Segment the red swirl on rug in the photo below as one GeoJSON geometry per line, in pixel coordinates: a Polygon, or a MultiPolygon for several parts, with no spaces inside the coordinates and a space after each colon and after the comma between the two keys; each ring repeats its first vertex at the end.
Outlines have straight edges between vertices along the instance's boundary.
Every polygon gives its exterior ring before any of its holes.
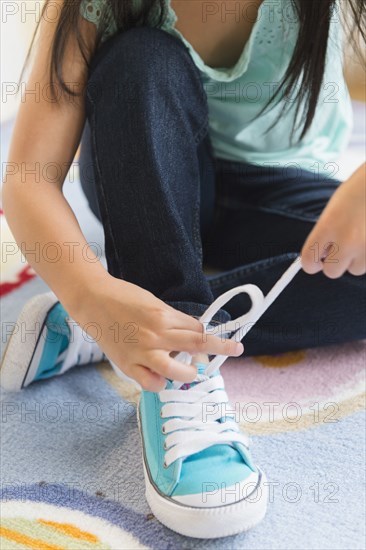
{"type": "Polygon", "coordinates": [[[36,274],[30,265],[24,259],[7,223],[3,210],[0,209],[1,239],[1,268],[0,291],[0,296],[2,297],[17,289],[34,278],[36,274]]]}

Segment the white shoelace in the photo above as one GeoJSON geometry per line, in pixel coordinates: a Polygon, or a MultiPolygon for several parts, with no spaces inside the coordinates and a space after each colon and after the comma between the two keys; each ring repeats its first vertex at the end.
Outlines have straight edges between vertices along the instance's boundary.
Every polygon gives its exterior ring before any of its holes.
{"type": "Polygon", "coordinates": [[[159,395],[161,402],[165,403],[161,409],[161,418],[169,418],[162,426],[163,433],[167,435],[164,443],[165,455],[164,466],[167,467],[178,459],[187,457],[204,450],[212,445],[240,443],[249,449],[249,438],[239,430],[238,425],[227,411],[230,407],[229,401],[225,391],[223,378],[219,375],[210,378],[205,375],[198,375],[196,384],[186,390],[176,389],[169,389],[161,391],[159,395]]]}
{"type": "MultiPolygon", "coordinates": [[[[226,360],[227,356],[218,355],[210,360],[204,374],[199,374],[194,384],[188,389],[179,389],[184,385],[179,382],[174,382],[171,388],[162,390],[159,394],[160,401],[164,404],[161,409],[161,416],[168,419],[162,426],[163,433],[167,435],[164,443],[165,455],[164,467],[167,467],[180,458],[184,459],[213,445],[222,444],[228,444],[232,446],[239,443],[249,448],[249,439],[240,429],[230,413],[231,407],[226,393],[224,389],[224,381],[220,375],[212,376],[226,360]]],[[[280,278],[265,297],[260,289],[252,283],[236,287],[226,292],[216,299],[201,317],[200,320],[206,333],[210,322],[217,311],[235,296],[241,293],[247,293],[252,301],[252,307],[248,312],[235,320],[213,327],[215,336],[222,336],[232,333],[231,339],[241,340],[289,283],[301,268],[301,259],[299,255],[280,278]]],[[[191,364],[192,356],[186,352],[181,352],[174,358],[186,364],[191,364]]]]}

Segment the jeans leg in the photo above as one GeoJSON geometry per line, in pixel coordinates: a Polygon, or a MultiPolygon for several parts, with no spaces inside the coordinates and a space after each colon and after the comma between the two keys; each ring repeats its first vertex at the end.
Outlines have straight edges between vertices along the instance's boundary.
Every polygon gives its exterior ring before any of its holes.
{"type": "MultiPolygon", "coordinates": [[[[214,224],[210,235],[204,242],[204,255],[208,263],[222,272],[209,278],[214,297],[233,287],[249,283],[256,284],[266,295],[301,250],[302,246],[328,201],[339,185],[339,181],[331,178],[315,178],[313,173],[294,169],[261,169],[255,166],[219,161],[217,169],[217,206],[214,224]]],[[[366,338],[366,276],[354,276],[348,273],[337,279],[329,279],[321,272],[310,276],[301,270],[295,277],[244,338],[245,356],[252,356],[341,343],[366,338]]],[[[224,306],[234,319],[250,308],[250,299],[243,293],[224,306]]]]}
{"type": "MultiPolygon", "coordinates": [[[[162,30],[143,27],[129,30],[113,38],[103,46],[93,61],[87,88],[87,116],[89,124],[96,188],[101,219],[104,227],[106,255],[110,274],[122,278],[150,291],[165,302],[186,313],[197,316],[201,315],[213,300],[211,288],[202,270],[201,217],[202,209],[200,202],[201,191],[212,193],[215,182],[208,145],[208,113],[207,100],[199,73],[184,43],[162,30]]],[[[222,322],[230,318],[222,309],[213,320],[222,322]]]]}

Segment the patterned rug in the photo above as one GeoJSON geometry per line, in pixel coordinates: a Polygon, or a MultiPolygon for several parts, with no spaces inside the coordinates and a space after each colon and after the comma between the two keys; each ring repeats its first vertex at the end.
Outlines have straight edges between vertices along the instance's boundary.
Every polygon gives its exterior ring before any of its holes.
{"type": "MultiPolygon", "coordinates": [[[[122,549],[145,548],[161,550],[206,548],[211,549],[263,550],[276,549],[353,550],[365,548],[365,384],[366,340],[339,345],[269,356],[228,360],[222,370],[236,417],[252,439],[254,458],[268,475],[270,498],[267,516],[259,526],[245,534],[214,541],[203,541],[181,537],[161,525],[151,513],[145,499],[140,443],[135,410],[138,395],[134,387],[116,377],[107,364],[77,368],[59,378],[38,383],[18,394],[1,392],[1,548],[5,550],[122,549]]],[[[1,346],[3,350],[23,303],[36,293],[47,291],[45,285],[27,266],[12,245],[12,238],[2,218],[2,238],[6,245],[6,263],[2,246],[1,310],[2,322],[1,346]]],[[[90,220],[85,218],[84,225],[90,227],[90,220]]]]}
{"type": "MultiPolygon", "coordinates": [[[[116,377],[107,364],[77,368],[59,378],[38,383],[19,394],[1,392],[1,516],[1,549],[8,550],[24,548],[45,549],[113,549],[152,548],[161,550],[173,548],[272,549],[363,549],[365,545],[364,405],[366,340],[340,345],[269,356],[228,360],[222,368],[235,415],[252,439],[255,459],[266,471],[270,485],[270,502],[267,516],[260,526],[245,534],[215,541],[202,541],[181,537],[161,525],[152,515],[145,500],[140,445],[135,410],[138,393],[134,387],[116,377]]],[[[44,291],[44,284],[36,277],[2,299],[2,346],[24,301],[37,292],[44,291]]]]}

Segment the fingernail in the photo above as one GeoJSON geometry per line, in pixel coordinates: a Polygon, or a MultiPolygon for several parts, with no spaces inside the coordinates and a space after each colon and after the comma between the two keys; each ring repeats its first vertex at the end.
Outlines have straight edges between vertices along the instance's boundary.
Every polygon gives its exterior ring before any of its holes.
{"type": "Polygon", "coordinates": [[[237,343],[235,349],[237,354],[242,354],[244,350],[244,347],[242,343],[237,343]]]}

